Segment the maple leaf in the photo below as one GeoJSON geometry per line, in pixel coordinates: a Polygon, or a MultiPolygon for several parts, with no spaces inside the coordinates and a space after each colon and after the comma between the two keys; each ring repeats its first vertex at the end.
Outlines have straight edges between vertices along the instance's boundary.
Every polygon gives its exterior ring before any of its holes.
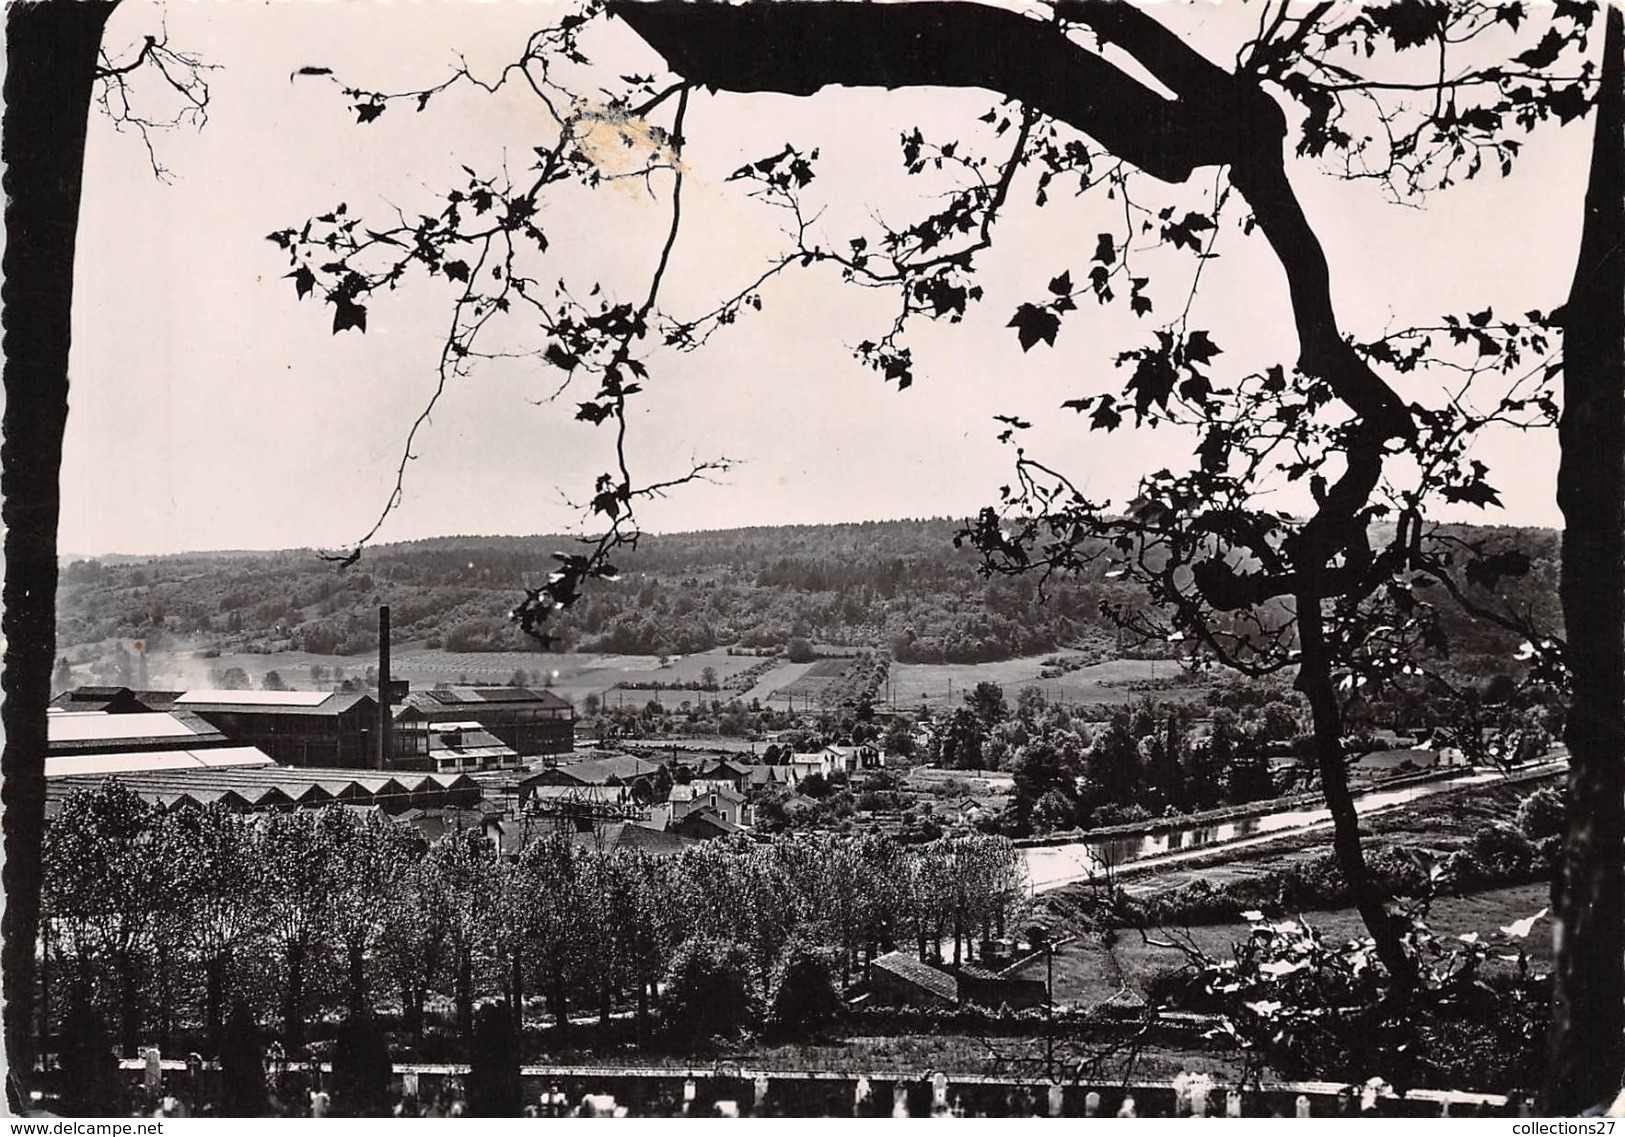
{"type": "Polygon", "coordinates": [[[1205,330],[1195,330],[1187,336],[1184,347],[1184,355],[1187,362],[1198,365],[1205,364],[1215,356],[1221,353],[1221,349],[1214,344],[1205,330]]]}
{"type": "Polygon", "coordinates": [[[355,328],[364,334],[366,330],[367,308],[343,296],[335,296],[333,300],[335,310],[332,330],[334,334],[349,328],[355,328]]]}
{"type": "Polygon", "coordinates": [[[313,290],[315,283],[315,275],[307,265],[301,265],[293,272],[285,275],[294,279],[298,298],[301,300],[313,290]]]}
{"type": "Polygon", "coordinates": [[[1007,326],[1016,328],[1022,349],[1025,353],[1041,340],[1052,347],[1060,326],[1059,317],[1047,308],[1026,302],[1020,306],[1007,326]]]}

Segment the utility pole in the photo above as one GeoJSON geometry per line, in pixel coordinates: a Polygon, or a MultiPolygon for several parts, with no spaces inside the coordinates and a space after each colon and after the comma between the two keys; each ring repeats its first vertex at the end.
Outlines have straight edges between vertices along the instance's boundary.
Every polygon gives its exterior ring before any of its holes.
{"type": "Polygon", "coordinates": [[[1053,969],[1054,941],[1050,940],[1047,945],[1046,958],[1046,1070],[1048,1081],[1054,1083],[1054,1041],[1053,1018],[1054,1007],[1053,990],[1053,969]]]}

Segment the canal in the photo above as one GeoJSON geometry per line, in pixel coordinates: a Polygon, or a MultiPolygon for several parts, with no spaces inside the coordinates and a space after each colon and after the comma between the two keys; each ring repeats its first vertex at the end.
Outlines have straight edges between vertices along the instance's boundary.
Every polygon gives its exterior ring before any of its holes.
{"type": "MultiPolygon", "coordinates": [[[[1220,822],[1195,823],[1145,835],[1104,840],[1082,840],[1058,845],[1025,847],[1030,887],[1035,894],[1111,872],[1138,871],[1174,864],[1217,846],[1249,847],[1303,832],[1330,827],[1330,811],[1324,807],[1298,807],[1220,822]]],[[[1386,790],[1373,790],[1356,796],[1356,808],[1364,817],[1444,792],[1503,779],[1500,771],[1466,771],[1458,777],[1386,790]]],[[[1537,777],[1563,769],[1567,759],[1549,762],[1517,772],[1518,778],[1537,777]]]]}

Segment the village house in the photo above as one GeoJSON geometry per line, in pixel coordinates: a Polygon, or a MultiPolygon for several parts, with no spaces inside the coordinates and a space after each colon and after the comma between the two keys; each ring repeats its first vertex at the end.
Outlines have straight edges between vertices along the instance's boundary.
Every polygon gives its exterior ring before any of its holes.
{"type": "Polygon", "coordinates": [[[711,840],[730,836],[738,831],[738,826],[731,823],[709,806],[705,806],[687,813],[679,820],[669,827],[668,831],[682,837],[704,840],[711,840]]]}
{"type": "Polygon", "coordinates": [[[867,744],[830,744],[819,753],[829,756],[832,771],[843,772],[850,774],[865,770],[882,768],[885,764],[883,754],[877,747],[867,744]]]}
{"type": "Polygon", "coordinates": [[[688,814],[700,809],[710,809],[733,827],[744,825],[745,797],[726,782],[712,781],[699,781],[685,785],[676,785],[672,787],[666,803],[671,824],[675,824],[688,814]]]}
{"type": "Polygon", "coordinates": [[[1048,997],[1046,981],[1029,977],[1022,970],[1031,966],[1031,960],[1000,971],[967,962],[951,968],[921,961],[914,953],[898,950],[876,957],[871,964],[867,984],[871,1000],[881,1005],[908,1006],[926,1009],[974,1005],[994,1010],[1004,1007],[1018,1009],[1043,1005],[1048,997]]]}
{"type": "Polygon", "coordinates": [[[541,770],[520,782],[521,796],[526,785],[545,786],[586,785],[630,787],[642,802],[657,799],[656,784],[662,773],[662,764],[634,755],[595,751],[593,756],[541,770]]]}

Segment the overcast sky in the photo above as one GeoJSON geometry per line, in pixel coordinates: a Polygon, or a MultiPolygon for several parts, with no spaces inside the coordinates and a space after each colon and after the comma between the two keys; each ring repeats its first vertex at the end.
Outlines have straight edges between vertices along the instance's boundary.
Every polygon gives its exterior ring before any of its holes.
{"type": "MultiPolygon", "coordinates": [[[[367,334],[330,335],[331,309],[296,302],[282,253],[263,237],[344,202],[364,216],[432,210],[434,193],[458,182],[462,163],[489,172],[552,140],[526,97],[469,93],[359,126],[336,85],[289,76],[301,66],[326,66],[355,86],[400,90],[438,82],[462,53],[476,71],[493,72],[550,13],[547,2],[145,3],[129,0],[112,17],[107,44],[137,43],[166,14],[171,43],[215,63],[208,127],[153,137],[173,184],[155,182],[139,140],[92,116],[79,249],[71,411],[63,475],[62,549],[76,553],[341,546],[366,532],[387,498],[406,431],[430,394],[451,293],[419,278],[372,305],[367,334]]],[[[1101,220],[1092,201],[1033,210],[1031,180],[1018,182],[984,271],[990,299],[959,326],[920,325],[912,342],[918,382],[902,393],[853,360],[851,346],[886,329],[890,302],[816,270],[781,278],[764,294],[765,307],[694,355],[659,360],[632,426],[644,477],[659,478],[720,454],[740,462],[723,484],[687,487],[644,513],[645,527],[661,530],[966,514],[993,500],[1011,465],[991,416],[1011,413],[1036,422],[1029,448],[1070,472],[1091,495],[1122,500],[1137,471],[1187,458],[1190,443],[1172,436],[1090,435],[1060,400],[1121,385],[1110,357],[1148,333],[1114,311],[1075,313],[1052,350],[1019,351],[1009,314],[1063,269],[1084,275],[1101,220]]],[[[1415,209],[1388,204],[1373,183],[1342,183],[1305,164],[1291,173],[1327,249],[1344,328],[1357,337],[1490,304],[1505,312],[1561,304],[1574,260],[1590,122],[1536,135],[1512,179],[1484,178],[1415,209]]],[[[819,147],[829,232],[869,211],[905,217],[910,205],[896,139],[915,123],[942,140],[970,130],[994,100],[976,92],[829,91],[810,98],[697,94],[689,111],[687,223],[672,256],[671,305],[692,313],[727,283],[750,279],[780,243],[774,212],[746,200],[726,174],[797,139],[819,147]]],[[[409,470],[404,501],[380,541],[448,534],[560,532],[580,523],[566,497],[582,498],[603,460],[603,437],[571,418],[576,399],[542,403],[560,376],[537,365],[491,366],[447,392],[409,470]]],[[[1283,281],[1267,248],[1232,225],[1223,232],[1192,316],[1225,349],[1222,365],[1253,368],[1294,356],[1283,281]]],[[[545,219],[559,257],[630,299],[643,287],[668,219],[665,202],[626,186],[562,201],[545,219]]],[[[1475,516],[1494,523],[1553,524],[1554,440],[1516,438],[1483,447],[1508,509],[1475,516]]],[[[1201,5],[1169,16],[1204,46],[1239,43],[1255,16],[1236,5],[1201,5]]],[[[659,71],[658,61],[620,28],[598,44],[616,71],[659,71]]],[[[1204,209],[1213,171],[1201,171],[1165,199],[1204,209]]],[[[1183,302],[1171,274],[1159,310],[1183,302]]]]}

